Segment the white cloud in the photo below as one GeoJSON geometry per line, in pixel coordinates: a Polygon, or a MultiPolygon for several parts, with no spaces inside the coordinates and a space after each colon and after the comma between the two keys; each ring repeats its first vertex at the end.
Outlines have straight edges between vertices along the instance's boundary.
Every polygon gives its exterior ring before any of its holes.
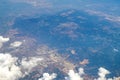
{"type": "Polygon", "coordinates": [[[98,76],[99,74],[99,78],[96,80],[106,80],[106,75],[110,73],[109,71],[102,67],[99,68],[98,76]]]}
{"type": "Polygon", "coordinates": [[[79,72],[77,73],[73,71],[75,70],[69,70],[68,77],[65,77],[65,80],[84,80],[82,76],[84,73],[84,69],[83,68],[79,68],[79,72]]]}
{"type": "Polygon", "coordinates": [[[33,68],[37,66],[38,64],[39,66],[39,62],[40,63],[42,59],[38,57],[29,57],[29,59],[25,58],[22,59],[22,61],[18,62],[18,58],[16,57],[11,56],[10,54],[6,54],[0,53],[0,80],[20,80],[18,79],[24,77],[24,76],[29,74],[33,68]]]}
{"type": "MultiPolygon", "coordinates": [[[[84,69],[83,68],[79,68],[78,73],[77,73],[73,70],[69,70],[68,77],[65,77],[65,80],[84,80],[84,76],[82,76],[86,73],[84,73],[84,69]]],[[[110,74],[110,72],[104,68],[102,67],[100,67],[98,73],[99,77],[96,79],[93,80],[120,80],[120,77],[108,78],[106,78],[106,75],[110,74]]]]}
{"type": "Polygon", "coordinates": [[[2,44],[9,41],[9,38],[5,38],[2,36],[0,36],[0,48],[4,45],[2,44]]]}
{"type": "Polygon", "coordinates": [[[56,78],[57,74],[53,73],[50,75],[49,73],[45,73],[44,72],[43,77],[42,77],[37,80],[52,80],[56,78]]]}
{"type": "Polygon", "coordinates": [[[16,64],[17,58],[15,57],[13,57],[9,54],[2,54],[1,52],[0,57],[0,80],[18,80],[22,75],[20,67],[16,64]]]}
{"type": "Polygon", "coordinates": [[[22,44],[22,42],[18,41],[16,41],[12,43],[11,42],[10,46],[15,48],[21,46],[22,44]]]}
{"type": "Polygon", "coordinates": [[[100,67],[99,70],[98,75],[99,75],[98,79],[93,79],[96,80],[120,80],[120,77],[108,78],[106,78],[106,75],[110,74],[110,72],[104,68],[102,67],[100,67]]]}
{"type": "Polygon", "coordinates": [[[71,50],[71,53],[74,54],[77,52],[75,50],[71,50]]]}
{"type": "Polygon", "coordinates": [[[42,58],[36,57],[30,57],[28,58],[23,58],[21,62],[21,67],[24,73],[24,75],[30,74],[28,73],[31,72],[32,68],[33,68],[40,64],[41,60],[44,60],[42,58]]]}
{"type": "Polygon", "coordinates": [[[84,74],[84,69],[83,68],[79,68],[79,74],[80,76],[84,74]]]}
{"type": "Polygon", "coordinates": [[[119,51],[117,48],[113,48],[114,53],[115,52],[119,52],[119,51]]]}

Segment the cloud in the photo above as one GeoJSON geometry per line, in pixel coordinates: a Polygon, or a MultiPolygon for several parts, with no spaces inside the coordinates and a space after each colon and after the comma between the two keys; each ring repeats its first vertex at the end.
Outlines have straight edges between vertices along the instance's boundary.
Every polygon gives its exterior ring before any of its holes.
{"type": "MultiPolygon", "coordinates": [[[[19,78],[23,78],[24,76],[29,74],[32,70],[32,69],[40,64],[43,59],[44,58],[42,58],[39,56],[25,57],[21,59],[17,58],[19,57],[14,57],[9,53],[0,53],[0,80],[19,80],[19,78]]],[[[0,36],[0,47],[1,47],[4,45],[2,44],[10,40],[9,38],[5,38],[2,36],[0,36]]],[[[19,46],[23,44],[21,43],[23,42],[17,41],[14,42],[9,45],[12,47],[19,47],[19,46]]]]}
{"type": "MultiPolygon", "coordinates": [[[[85,78],[84,73],[85,75],[84,70],[83,68],[79,68],[78,71],[78,72],[73,71],[75,70],[69,70],[68,75],[69,76],[65,77],[65,80],[85,80],[85,78]]],[[[120,77],[108,78],[106,78],[106,75],[110,73],[109,71],[102,67],[101,67],[97,70],[99,70],[98,73],[99,77],[96,79],[89,79],[92,80],[119,80],[120,78],[120,77]]],[[[55,80],[53,79],[57,78],[57,74],[55,73],[51,74],[51,75],[48,73],[43,73],[43,77],[42,77],[37,80],[55,80]]]]}
{"type": "MultiPolygon", "coordinates": [[[[84,70],[83,68],[79,68],[78,73],[77,73],[73,70],[69,70],[68,77],[65,77],[65,80],[85,80],[84,77],[85,79],[84,73],[85,75],[84,70]]],[[[120,80],[120,77],[108,78],[106,78],[106,74],[107,75],[111,73],[106,69],[102,67],[101,67],[97,70],[99,70],[98,73],[99,77],[96,79],[92,79],[95,80],[120,80]]],[[[91,80],[91,79],[90,78],[90,80],[91,80]]]]}
{"type": "Polygon", "coordinates": [[[75,54],[77,52],[75,50],[71,50],[71,54],[75,54]]]}
{"type": "Polygon", "coordinates": [[[84,69],[83,68],[79,68],[79,72],[77,73],[74,72],[74,70],[69,70],[68,77],[65,77],[65,80],[84,80],[82,76],[84,73],[84,69]]]}
{"type": "MultiPolygon", "coordinates": [[[[15,53],[21,53],[23,50],[20,51],[18,48],[16,50],[16,48],[14,49],[10,49],[11,46],[12,47],[20,47],[18,46],[22,45],[21,48],[22,50],[22,47],[24,47],[24,45],[25,44],[19,41],[15,41],[12,43],[8,43],[10,44],[10,47],[9,47],[4,47],[4,52],[6,51],[7,52],[9,51],[9,52],[10,53],[0,53],[1,54],[5,56],[7,54],[10,56],[10,59],[15,59],[14,61],[10,61],[9,58],[0,59],[0,61],[1,63],[6,60],[7,62],[8,63],[12,65],[13,65],[19,69],[19,72],[18,70],[14,70],[14,73],[10,71],[9,72],[9,74],[13,75],[11,76],[7,75],[7,73],[9,71],[5,71],[5,70],[9,69],[7,70],[12,69],[8,67],[10,66],[6,64],[7,68],[1,64],[0,65],[1,69],[0,67],[0,71],[4,70],[2,73],[1,71],[0,77],[3,80],[4,80],[3,78],[5,78],[5,80],[15,80],[19,80],[19,78],[23,78],[30,73],[38,66],[44,67],[43,68],[43,69],[49,65],[49,64],[53,65],[57,65],[55,66],[60,69],[66,71],[67,69],[68,68],[68,71],[70,69],[74,69],[70,67],[72,67],[71,63],[68,62],[64,60],[61,61],[61,59],[64,59],[58,55],[56,55],[57,53],[56,49],[54,50],[51,49],[47,46],[40,46],[39,50],[38,48],[37,51],[37,52],[35,51],[37,50],[33,51],[38,54],[36,55],[38,56],[33,56],[29,57],[29,55],[22,57],[19,58],[19,55],[18,58],[16,54],[16,56],[13,54],[13,51],[15,51],[15,53]],[[58,64],[61,62],[63,64],[58,64]],[[65,67],[62,69],[61,68],[61,67],[65,67]],[[40,57],[44,57],[44,61],[43,58],[40,57]],[[11,56],[14,55],[15,57],[11,56]],[[69,66],[69,68],[68,67],[66,66],[69,66]],[[9,50],[10,50],[12,51],[10,51],[9,50]]],[[[50,77],[51,76],[53,76],[53,74],[50,75],[49,73],[49,77],[49,78],[47,79],[52,79],[55,77],[50,77]]],[[[3,41],[2,38],[1,41],[3,41]]],[[[2,52],[2,50],[0,51],[2,52]]],[[[43,77],[42,79],[44,79],[43,77]]],[[[25,48],[26,50],[26,47],[25,48]]]]}
{"type": "Polygon", "coordinates": [[[114,53],[115,52],[119,52],[119,51],[117,48],[113,48],[114,53]]]}
{"type": "Polygon", "coordinates": [[[47,73],[43,73],[43,77],[42,77],[37,80],[52,80],[56,78],[57,76],[57,74],[53,73],[51,74],[47,73]]]}
{"type": "Polygon", "coordinates": [[[38,57],[34,57],[22,58],[22,59],[20,62],[19,59],[16,57],[14,57],[8,53],[0,53],[0,80],[18,80],[20,78],[24,77],[24,76],[29,74],[33,68],[40,64],[40,63],[42,59],[43,58],[38,57]]]}
{"type": "Polygon", "coordinates": [[[99,74],[99,78],[96,80],[106,80],[106,75],[109,74],[110,74],[110,72],[104,68],[102,67],[99,68],[98,76],[99,74]]]}
{"type": "Polygon", "coordinates": [[[102,67],[101,67],[97,70],[99,70],[98,73],[99,77],[96,79],[93,80],[120,80],[120,77],[108,78],[106,78],[106,74],[107,75],[111,73],[106,69],[102,67]]]}
{"type": "Polygon", "coordinates": [[[17,58],[15,57],[13,57],[9,54],[2,54],[1,52],[0,57],[0,80],[18,80],[22,75],[22,73],[20,68],[16,62],[17,62],[17,58]]]}
{"type": "Polygon", "coordinates": [[[9,38],[5,38],[2,36],[0,36],[0,48],[4,45],[2,44],[9,41],[9,38]]]}
{"type": "Polygon", "coordinates": [[[40,63],[43,59],[44,58],[34,57],[31,57],[27,58],[23,58],[21,62],[21,65],[20,68],[21,66],[23,73],[24,71],[24,75],[27,75],[31,72],[32,68],[33,68],[40,64],[40,63]]]}
{"type": "Polygon", "coordinates": [[[22,45],[22,42],[18,41],[16,41],[10,44],[10,46],[14,48],[18,47],[22,45]]]}

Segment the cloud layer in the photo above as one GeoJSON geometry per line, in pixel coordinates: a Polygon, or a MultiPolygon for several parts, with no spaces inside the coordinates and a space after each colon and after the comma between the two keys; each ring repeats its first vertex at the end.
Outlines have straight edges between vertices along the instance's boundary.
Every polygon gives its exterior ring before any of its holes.
{"type": "Polygon", "coordinates": [[[4,45],[2,44],[6,42],[9,41],[9,38],[5,38],[2,36],[0,36],[0,48],[4,45]]]}
{"type": "MultiPolygon", "coordinates": [[[[28,75],[35,66],[39,65],[42,60],[42,58],[38,56],[37,57],[35,56],[31,57],[27,57],[26,59],[26,57],[21,59],[21,60],[16,57],[13,56],[9,53],[0,53],[0,80],[19,80],[19,78],[21,78],[25,76],[26,75],[28,75]]],[[[3,43],[7,42],[8,40],[9,42],[9,38],[5,38],[2,36],[0,36],[0,47],[2,47],[3,43]]],[[[23,43],[19,41],[16,41],[12,43],[9,45],[12,47],[18,47],[23,43]]]]}
{"type": "Polygon", "coordinates": [[[35,57],[29,57],[29,59],[25,58],[24,58],[19,62],[18,58],[17,57],[13,57],[13,56],[7,53],[8,54],[4,53],[1,53],[0,56],[0,80],[17,80],[22,77],[24,77],[24,76],[29,74],[33,68],[40,64],[40,63],[42,59],[43,58],[35,57]]]}
{"type": "Polygon", "coordinates": [[[16,41],[12,43],[11,42],[10,46],[15,48],[21,46],[22,44],[22,42],[18,41],[16,41]]]}
{"type": "Polygon", "coordinates": [[[52,80],[56,78],[57,74],[53,73],[51,74],[47,73],[43,73],[43,77],[42,77],[37,80],[52,80]]]}
{"type": "Polygon", "coordinates": [[[20,68],[16,62],[17,62],[17,58],[15,57],[13,57],[9,54],[2,54],[1,52],[0,57],[0,80],[18,80],[22,75],[22,73],[20,68]]]}
{"type": "Polygon", "coordinates": [[[83,68],[79,68],[79,72],[77,73],[73,71],[75,70],[70,70],[68,74],[68,77],[65,77],[65,80],[83,80],[82,74],[83,76],[84,72],[84,69],[83,68]]]}

